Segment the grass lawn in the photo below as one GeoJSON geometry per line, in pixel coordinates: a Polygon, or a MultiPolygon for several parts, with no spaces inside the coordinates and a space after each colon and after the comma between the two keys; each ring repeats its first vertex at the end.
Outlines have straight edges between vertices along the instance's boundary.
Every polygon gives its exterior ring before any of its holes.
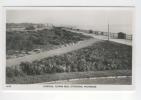
{"type": "Polygon", "coordinates": [[[108,71],[109,70],[105,71],[96,71],[80,72],[72,72],[56,73],[48,74],[38,75],[22,76],[23,77],[18,76],[20,77],[14,77],[10,78],[8,76],[6,79],[6,83],[9,84],[30,84],[39,83],[52,81],[63,80],[71,79],[82,78],[98,77],[116,76],[132,76],[132,71],[130,70],[114,70],[108,71]]]}

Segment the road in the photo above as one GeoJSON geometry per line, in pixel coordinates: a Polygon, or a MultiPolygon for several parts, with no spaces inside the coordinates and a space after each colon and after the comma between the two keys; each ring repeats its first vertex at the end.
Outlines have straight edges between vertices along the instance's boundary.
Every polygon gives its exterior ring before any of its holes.
{"type": "Polygon", "coordinates": [[[97,42],[102,40],[92,38],[87,40],[77,42],[76,44],[66,45],[68,46],[63,46],[59,48],[53,50],[41,52],[41,53],[29,55],[22,57],[15,58],[11,59],[7,59],[6,62],[6,66],[9,67],[13,66],[18,65],[22,62],[27,62],[25,61],[32,62],[36,60],[39,60],[44,58],[51,57],[57,55],[65,54],[66,53],[76,50],[86,47],[92,45],[92,44],[97,42]]]}
{"type": "MultiPolygon", "coordinates": [[[[103,35],[100,35],[90,34],[83,32],[72,30],[66,29],[64,30],[70,31],[74,33],[80,33],[84,35],[91,36],[91,37],[103,40],[108,40],[108,37],[103,35]]],[[[110,41],[117,42],[118,43],[127,45],[132,46],[132,40],[122,39],[116,39],[110,38],[110,41]]]]}
{"type": "Polygon", "coordinates": [[[100,36],[92,34],[90,34],[83,32],[72,30],[66,29],[64,30],[70,31],[74,33],[80,33],[87,36],[92,36],[90,37],[96,38],[102,40],[107,40],[108,39],[107,36],[100,36]]]}

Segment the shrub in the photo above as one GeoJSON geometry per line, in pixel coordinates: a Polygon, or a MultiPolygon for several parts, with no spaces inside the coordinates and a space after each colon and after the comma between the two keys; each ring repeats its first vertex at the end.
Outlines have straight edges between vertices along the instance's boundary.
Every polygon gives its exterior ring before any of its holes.
{"type": "Polygon", "coordinates": [[[89,30],[89,33],[93,33],[93,31],[91,30],[89,30]]]}
{"type": "Polygon", "coordinates": [[[52,68],[52,72],[56,73],[56,72],[60,73],[65,71],[64,70],[62,66],[55,66],[52,68]]]}
{"type": "Polygon", "coordinates": [[[25,75],[21,70],[20,71],[18,67],[20,66],[16,66],[14,67],[6,67],[6,77],[11,77],[24,76],[25,75]]]}
{"type": "Polygon", "coordinates": [[[6,74],[9,77],[23,75],[20,73],[23,73],[27,75],[38,75],[46,73],[52,73],[71,72],[75,72],[94,71],[111,70],[115,70],[120,69],[118,70],[127,69],[132,69],[132,48],[129,46],[128,46],[106,41],[102,42],[96,43],[92,46],[91,46],[75,51],[65,54],[57,56],[46,58],[39,61],[35,61],[31,63],[27,62],[22,62],[20,65],[20,66],[11,69],[11,68],[7,67],[6,74]]]}
{"type": "Polygon", "coordinates": [[[26,26],[25,30],[35,30],[35,27],[31,25],[27,27],[26,26]]]}
{"type": "Polygon", "coordinates": [[[35,71],[32,65],[30,64],[32,63],[26,62],[21,62],[20,66],[22,71],[28,75],[36,74],[35,73],[35,71]]]}
{"type": "MultiPolygon", "coordinates": [[[[42,30],[38,30],[38,31],[33,30],[32,31],[33,27],[29,26],[25,29],[31,30],[29,31],[9,31],[11,32],[7,31],[6,34],[6,48],[7,54],[11,55],[10,51],[13,50],[13,51],[17,50],[15,51],[19,50],[17,51],[25,50],[29,51],[34,49],[39,48],[42,46],[44,49],[44,47],[48,49],[49,49],[56,46],[56,45],[60,45],[76,42],[82,40],[88,39],[92,37],[88,36],[86,36],[81,34],[77,34],[69,31],[64,30],[60,28],[55,27],[51,30],[46,29],[42,30]]],[[[11,53],[14,54],[14,52],[11,53]]]]}

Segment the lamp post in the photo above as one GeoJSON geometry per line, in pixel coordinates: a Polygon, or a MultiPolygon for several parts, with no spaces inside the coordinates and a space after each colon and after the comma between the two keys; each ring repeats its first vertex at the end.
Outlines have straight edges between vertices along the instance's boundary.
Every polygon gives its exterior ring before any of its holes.
{"type": "Polygon", "coordinates": [[[108,41],[110,40],[110,36],[109,27],[109,23],[108,25],[108,41]]]}

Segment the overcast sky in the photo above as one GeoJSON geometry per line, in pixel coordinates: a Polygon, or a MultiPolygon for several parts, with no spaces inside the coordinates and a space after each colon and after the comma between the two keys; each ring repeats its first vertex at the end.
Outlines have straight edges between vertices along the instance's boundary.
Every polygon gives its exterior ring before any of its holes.
{"type": "Polygon", "coordinates": [[[7,9],[6,15],[6,19],[7,23],[23,23],[27,22],[32,23],[48,23],[56,25],[68,25],[75,26],[79,28],[91,29],[96,30],[107,31],[107,24],[111,25],[110,26],[110,31],[113,32],[125,32],[129,34],[132,34],[133,16],[134,10],[131,8],[92,8],[70,8],[65,7],[67,8],[55,8],[37,9],[7,9]]]}

